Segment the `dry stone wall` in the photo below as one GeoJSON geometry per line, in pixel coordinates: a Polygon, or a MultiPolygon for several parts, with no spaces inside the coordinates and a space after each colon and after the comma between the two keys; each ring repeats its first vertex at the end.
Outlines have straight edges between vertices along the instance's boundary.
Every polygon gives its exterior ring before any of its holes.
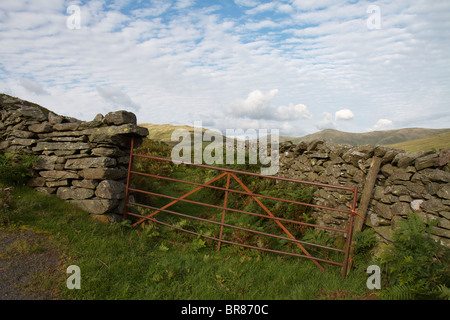
{"type": "MultiPolygon", "coordinates": [[[[450,172],[448,163],[450,156],[450,150],[410,153],[395,149],[379,146],[355,146],[335,144],[319,140],[309,142],[302,142],[296,145],[290,142],[283,143],[280,147],[280,176],[335,185],[358,186],[358,205],[365,186],[368,172],[374,157],[378,157],[382,159],[381,167],[377,175],[367,211],[364,227],[374,229],[381,242],[390,242],[398,221],[407,217],[408,213],[416,213],[425,220],[437,221],[431,236],[444,245],[450,248],[450,172]]],[[[318,188],[315,194],[315,203],[324,206],[348,210],[352,196],[349,193],[326,188],[318,188]]],[[[336,211],[326,210],[316,210],[314,214],[318,224],[342,229],[347,227],[348,215],[336,211]]]]}
{"type": "Polygon", "coordinates": [[[43,193],[54,194],[62,199],[69,201],[91,213],[94,217],[104,221],[116,220],[123,210],[130,148],[131,137],[134,137],[137,145],[148,133],[148,129],[136,126],[136,117],[133,113],[126,111],[111,112],[104,116],[99,114],[91,121],[86,122],[69,117],[57,115],[31,103],[5,95],[0,95],[0,152],[25,152],[35,155],[39,158],[33,165],[34,176],[29,182],[30,186],[43,193]]]}

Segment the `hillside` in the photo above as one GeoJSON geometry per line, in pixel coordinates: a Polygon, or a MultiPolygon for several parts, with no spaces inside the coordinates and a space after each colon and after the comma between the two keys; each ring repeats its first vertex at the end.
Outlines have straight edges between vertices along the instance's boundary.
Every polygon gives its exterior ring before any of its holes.
{"type": "MultiPolygon", "coordinates": [[[[332,129],[328,129],[301,137],[280,136],[280,142],[289,141],[296,143],[303,141],[311,141],[317,139],[322,139],[334,143],[356,145],[386,145],[412,152],[420,150],[429,150],[433,148],[437,149],[450,147],[450,128],[444,129],[406,128],[402,129],[381,131],[376,131],[361,133],[354,133],[344,132],[332,129]]],[[[148,129],[150,133],[149,137],[171,144],[171,134],[176,129],[186,129],[193,134],[194,127],[188,126],[179,126],[167,124],[153,124],[143,123],[138,125],[148,129]]]]}
{"type": "Polygon", "coordinates": [[[283,140],[289,140],[295,143],[302,141],[311,141],[317,139],[321,139],[335,143],[355,145],[390,145],[407,141],[425,138],[434,135],[450,132],[450,128],[444,129],[407,128],[402,129],[381,131],[376,131],[361,133],[354,133],[344,132],[332,129],[328,129],[301,137],[283,137],[283,140]]]}
{"type": "Polygon", "coordinates": [[[441,149],[445,149],[450,148],[450,132],[447,132],[420,139],[411,140],[395,144],[389,145],[391,147],[404,150],[407,152],[411,152],[428,151],[433,149],[437,151],[441,149]]]}

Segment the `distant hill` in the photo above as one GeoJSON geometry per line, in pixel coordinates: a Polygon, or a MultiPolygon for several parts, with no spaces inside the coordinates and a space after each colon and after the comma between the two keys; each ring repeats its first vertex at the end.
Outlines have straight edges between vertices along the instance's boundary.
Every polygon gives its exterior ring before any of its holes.
{"type": "Polygon", "coordinates": [[[389,145],[391,147],[404,150],[407,152],[411,152],[428,151],[433,149],[437,151],[441,149],[445,149],[450,148],[450,132],[445,132],[447,133],[443,133],[420,139],[411,140],[395,144],[389,145]]]}
{"type": "MultiPolygon", "coordinates": [[[[350,133],[332,129],[328,129],[300,137],[280,136],[280,142],[291,141],[296,144],[302,141],[310,141],[320,139],[335,143],[354,145],[383,145],[390,146],[410,152],[425,150],[445,148],[450,147],[450,128],[444,129],[408,128],[391,130],[381,131],[374,131],[362,133],[350,133]]],[[[171,140],[171,134],[176,129],[186,129],[193,134],[194,127],[188,126],[179,126],[168,124],[152,124],[144,123],[139,125],[147,128],[151,134],[148,136],[155,140],[163,141],[169,144],[174,144],[171,140]]]]}
{"type": "Polygon", "coordinates": [[[450,128],[444,129],[407,128],[402,129],[381,131],[374,131],[362,133],[354,133],[344,132],[332,129],[328,129],[301,137],[282,137],[283,142],[289,140],[295,143],[302,141],[311,141],[316,139],[320,139],[335,143],[355,145],[390,145],[407,141],[425,138],[442,133],[450,132],[450,128]]]}

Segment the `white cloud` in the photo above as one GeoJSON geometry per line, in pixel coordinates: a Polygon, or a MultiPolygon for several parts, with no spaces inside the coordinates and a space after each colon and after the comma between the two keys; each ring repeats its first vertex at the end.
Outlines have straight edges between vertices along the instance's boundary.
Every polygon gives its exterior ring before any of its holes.
{"type": "Polygon", "coordinates": [[[96,89],[99,94],[106,102],[111,103],[117,108],[122,108],[130,110],[137,111],[140,109],[140,106],[135,103],[130,97],[119,89],[111,87],[101,87],[97,86],[96,89]]]}
{"type": "Polygon", "coordinates": [[[334,125],[332,114],[327,112],[324,112],[323,115],[323,119],[315,124],[316,128],[320,130],[329,129],[334,129],[335,127],[335,123],[334,125]]]}
{"type": "MultiPolygon", "coordinates": [[[[450,19],[450,1],[414,2],[404,0],[380,2],[382,25],[380,30],[368,30],[365,20],[369,17],[366,10],[371,1],[317,0],[274,1],[234,0],[241,10],[222,4],[211,10],[211,2],[145,1],[118,0],[109,2],[103,0],[79,1],[50,0],[34,5],[28,0],[0,1],[0,89],[51,108],[55,106],[57,113],[88,118],[109,107],[140,107],[137,121],[159,123],[190,122],[195,115],[216,117],[216,122],[243,119],[254,125],[283,127],[285,121],[297,130],[312,132],[319,127],[337,127],[356,132],[368,130],[379,119],[388,115],[392,126],[406,126],[448,127],[448,113],[450,73],[450,19]],[[81,30],[69,30],[66,25],[68,3],[77,3],[81,8],[81,30]],[[342,121],[352,119],[349,112],[333,109],[337,106],[344,106],[359,116],[360,121],[342,121]],[[279,88],[283,94],[271,94],[270,88],[279,88]],[[313,119],[308,108],[324,119],[313,119]],[[16,79],[32,79],[33,83],[20,82],[16,79]],[[175,6],[184,7],[181,11],[172,10],[175,6]],[[261,90],[250,97],[257,87],[261,90]],[[222,112],[230,106],[231,112],[222,112]]],[[[381,122],[376,127],[390,124],[381,122]]]]}
{"type": "Polygon", "coordinates": [[[40,83],[27,79],[21,79],[20,81],[20,85],[28,91],[37,95],[49,95],[50,93],[46,90],[44,88],[40,83]]]}
{"type": "Polygon", "coordinates": [[[260,3],[259,2],[258,0],[234,0],[235,4],[239,6],[243,6],[250,7],[256,6],[260,3]]]}
{"type": "Polygon", "coordinates": [[[376,124],[372,127],[373,130],[386,129],[384,128],[391,127],[393,125],[393,121],[388,119],[379,119],[376,124]]]}
{"type": "Polygon", "coordinates": [[[234,102],[228,109],[228,114],[236,118],[262,119],[280,121],[294,121],[303,118],[311,118],[312,116],[305,104],[297,104],[295,105],[291,103],[287,106],[282,106],[274,107],[271,105],[271,101],[278,92],[278,89],[274,89],[265,94],[259,90],[255,90],[250,93],[245,100],[239,100],[234,102]]]}
{"type": "Polygon", "coordinates": [[[349,109],[344,109],[337,111],[335,114],[335,119],[336,121],[341,120],[350,120],[354,118],[354,113],[349,109]]]}

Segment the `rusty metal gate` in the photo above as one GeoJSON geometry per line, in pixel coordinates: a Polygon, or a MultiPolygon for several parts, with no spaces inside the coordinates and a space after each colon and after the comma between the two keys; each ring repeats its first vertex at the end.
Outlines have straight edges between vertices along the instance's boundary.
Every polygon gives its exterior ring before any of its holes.
{"type": "Polygon", "coordinates": [[[132,139],[126,190],[126,195],[123,218],[127,220],[129,215],[140,218],[131,225],[135,227],[145,221],[151,221],[174,229],[206,238],[218,242],[218,251],[223,243],[254,249],[310,259],[317,267],[326,272],[325,268],[320,263],[324,263],[341,266],[342,278],[346,275],[349,262],[354,219],[356,214],[356,206],[358,187],[338,186],[273,176],[269,176],[248,172],[200,164],[184,163],[182,165],[198,167],[217,171],[218,175],[205,183],[201,183],[177,179],[170,177],[135,171],[133,167],[133,158],[141,158],[153,161],[174,162],[170,159],[134,153],[134,143],[132,139]],[[259,194],[253,193],[242,181],[239,177],[247,175],[263,178],[289,182],[296,184],[313,186],[321,188],[335,189],[349,192],[352,198],[349,210],[345,210],[259,194]],[[268,199],[311,207],[321,210],[337,211],[348,215],[348,221],[346,229],[333,228],[300,221],[277,217],[263,203],[261,199],[268,199]],[[300,251],[299,253],[282,251],[223,239],[223,228],[231,228],[265,236],[276,238],[295,243],[300,251]],[[344,249],[309,242],[296,239],[284,224],[296,224],[343,234],[346,239],[344,249]],[[138,175],[154,179],[160,179],[173,182],[179,182],[196,187],[179,197],[175,197],[157,193],[147,190],[141,190],[131,186],[132,175],[138,175]],[[261,217],[274,221],[287,236],[272,234],[257,230],[237,226],[225,223],[226,212],[234,212],[261,217]],[[202,234],[157,220],[155,216],[160,212],[209,223],[220,226],[220,231],[218,235],[214,236],[202,234]],[[185,202],[222,210],[221,222],[169,210],[169,208],[179,202],[185,202]],[[265,214],[261,214],[228,207],[227,202],[229,193],[235,193],[248,196],[262,208],[265,214]],[[191,195],[204,188],[211,188],[224,191],[223,206],[210,204],[187,199],[191,195]],[[130,201],[130,192],[165,198],[173,201],[159,208],[130,201]],[[340,253],[344,256],[341,262],[312,256],[304,246],[311,246],[340,253]],[[129,205],[154,210],[145,216],[129,210],[129,205]],[[226,179],[226,187],[215,186],[211,184],[221,178],[226,179]],[[235,181],[242,187],[243,191],[229,188],[231,180],[235,181]]]}

